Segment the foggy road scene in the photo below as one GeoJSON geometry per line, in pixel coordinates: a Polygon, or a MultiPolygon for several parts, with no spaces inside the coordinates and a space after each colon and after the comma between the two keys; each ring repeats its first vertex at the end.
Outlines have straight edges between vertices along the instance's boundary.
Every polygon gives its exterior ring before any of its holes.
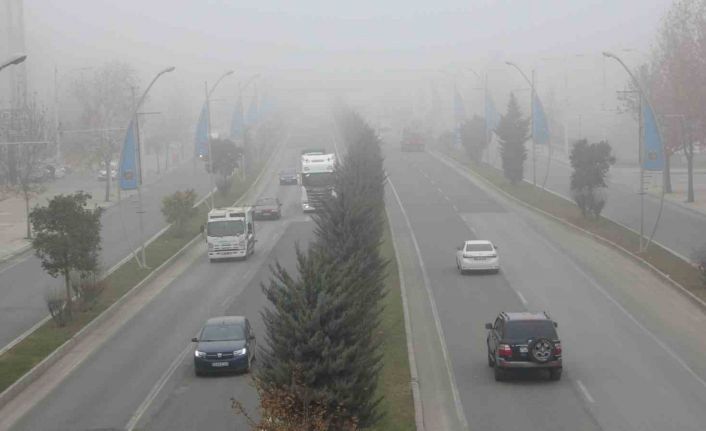
{"type": "Polygon", "coordinates": [[[496,0],[353,2],[296,1],[226,2],[0,0],[0,430],[46,430],[459,431],[560,430],[702,431],[706,425],[706,213],[706,0],[505,2],[496,0]]]}

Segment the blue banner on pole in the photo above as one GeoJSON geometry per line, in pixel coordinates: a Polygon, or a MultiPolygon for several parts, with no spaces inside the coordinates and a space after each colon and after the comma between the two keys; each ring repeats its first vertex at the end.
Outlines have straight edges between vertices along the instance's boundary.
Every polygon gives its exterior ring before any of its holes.
{"type": "Polygon", "coordinates": [[[255,89],[253,96],[251,100],[247,114],[246,121],[247,126],[251,126],[257,123],[259,115],[259,103],[257,89],[255,89]]]}
{"type": "Polygon", "coordinates": [[[485,96],[485,114],[485,125],[486,129],[487,139],[489,142],[492,135],[496,130],[500,120],[500,116],[496,108],[490,93],[486,89],[485,96]]]}
{"type": "Polygon", "coordinates": [[[533,98],[532,115],[532,120],[533,124],[532,131],[532,137],[535,144],[548,145],[550,140],[550,136],[548,122],[541,102],[535,93],[533,98]]]}
{"type": "Polygon", "coordinates": [[[642,102],[643,134],[643,169],[650,171],[662,171],[664,168],[664,154],[661,137],[659,131],[655,116],[649,104],[642,102]]]}
{"type": "Polygon", "coordinates": [[[195,154],[200,157],[203,157],[208,155],[208,105],[204,102],[199,118],[196,129],[195,138],[195,154]]]}
{"type": "MultiPolygon", "coordinates": [[[[133,190],[138,188],[139,182],[138,184],[139,178],[137,160],[136,154],[137,148],[136,134],[134,120],[130,122],[121,151],[119,166],[119,187],[123,190],[133,190]]],[[[110,167],[106,167],[108,171],[107,175],[110,175],[110,167]]]]}
{"type": "Polygon", "coordinates": [[[231,124],[231,139],[239,139],[243,137],[244,129],[245,126],[244,121],[243,108],[242,99],[242,95],[238,97],[233,114],[231,124]]]}

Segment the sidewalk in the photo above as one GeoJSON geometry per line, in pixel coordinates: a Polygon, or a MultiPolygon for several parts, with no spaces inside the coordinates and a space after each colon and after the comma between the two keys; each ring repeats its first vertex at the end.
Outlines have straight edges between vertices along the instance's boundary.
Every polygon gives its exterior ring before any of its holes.
{"type": "MultiPolygon", "coordinates": [[[[688,181],[687,170],[680,167],[671,169],[672,193],[665,194],[665,201],[674,205],[706,216],[706,170],[702,167],[694,168],[693,177],[694,197],[695,202],[690,203],[686,202],[688,181]]],[[[637,193],[639,192],[639,179],[640,171],[639,166],[614,164],[608,173],[607,182],[621,185],[637,193]]],[[[645,179],[648,194],[659,199],[662,191],[662,172],[645,172],[645,179]]],[[[563,153],[554,153],[553,160],[568,166],[570,163],[563,153]]],[[[537,151],[537,158],[546,159],[546,154],[542,151],[537,151]]]]}
{"type": "MultiPolygon", "coordinates": [[[[30,243],[26,238],[26,212],[24,198],[20,195],[11,194],[0,192],[0,263],[10,259],[24,252],[30,248],[30,243]]],[[[112,207],[118,200],[117,181],[111,181],[110,201],[105,202],[105,194],[106,182],[97,180],[97,174],[76,172],[63,178],[45,184],[46,190],[30,200],[30,209],[36,205],[46,205],[47,201],[57,194],[67,194],[82,190],[90,194],[92,198],[88,203],[89,207],[98,206],[105,208],[112,207]]],[[[149,184],[156,181],[167,172],[162,168],[160,174],[156,174],[154,155],[144,155],[145,163],[144,183],[149,184]]],[[[121,199],[125,199],[133,193],[122,192],[121,199]]],[[[170,171],[185,161],[175,164],[171,164],[168,171],[170,171]]]]}

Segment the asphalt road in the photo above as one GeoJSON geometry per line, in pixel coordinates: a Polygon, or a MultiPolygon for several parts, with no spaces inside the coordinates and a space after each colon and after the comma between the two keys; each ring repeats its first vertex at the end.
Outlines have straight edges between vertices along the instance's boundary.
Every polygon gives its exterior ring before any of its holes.
{"type": "MultiPolygon", "coordinates": [[[[46,293],[52,289],[63,289],[63,280],[50,277],[42,268],[40,260],[28,252],[0,265],[0,347],[4,346],[38,322],[48,314],[45,298],[46,293]]],[[[162,197],[179,190],[194,188],[199,196],[204,196],[210,188],[210,181],[202,166],[197,166],[195,172],[191,163],[187,163],[165,174],[154,182],[143,187],[144,228],[145,238],[150,238],[167,225],[160,211],[162,197]]],[[[107,209],[102,218],[102,249],[101,256],[103,268],[110,268],[139,246],[139,220],[137,212],[137,195],[133,193],[117,204],[107,209]]],[[[82,184],[74,184],[74,190],[82,189],[82,184]]]]}
{"type": "Polygon", "coordinates": [[[209,317],[226,314],[241,314],[249,318],[260,341],[265,336],[259,312],[266,302],[259,285],[269,279],[269,266],[277,259],[287,267],[293,267],[295,242],[305,246],[313,227],[309,217],[302,214],[299,205],[299,188],[291,186],[279,186],[276,174],[281,167],[296,165],[299,148],[288,148],[283,151],[264,176],[255,196],[277,196],[283,203],[283,220],[256,222],[257,245],[255,254],[246,261],[208,262],[204,253],[130,320],[109,340],[76,369],[17,423],[14,429],[27,430],[60,430],[123,429],[128,425],[143,429],[243,429],[247,420],[231,410],[231,397],[242,401],[246,408],[256,414],[257,396],[248,374],[215,377],[195,378],[193,370],[193,345],[190,340],[209,317]]]}
{"type": "MultiPolygon", "coordinates": [[[[428,380],[445,377],[442,350],[447,350],[451,384],[457,390],[460,413],[472,430],[703,430],[706,426],[706,335],[700,330],[706,319],[696,307],[625,257],[485,190],[444,162],[426,153],[402,153],[387,150],[386,169],[403,206],[388,193],[388,210],[395,235],[413,235],[418,247],[397,248],[403,269],[416,262],[415,272],[404,275],[412,288],[418,270],[426,275],[439,320],[443,349],[433,349],[430,364],[423,354],[417,356],[422,397],[428,389],[444,387],[428,380]],[[565,354],[565,374],[560,382],[549,382],[542,373],[534,373],[506,382],[496,383],[486,361],[484,322],[492,321],[499,310],[548,310],[558,322],[565,354]],[[489,238],[499,245],[503,265],[500,274],[459,275],[454,260],[456,246],[470,238],[489,238]]],[[[293,246],[311,241],[313,224],[299,211],[297,187],[278,187],[273,174],[280,167],[295,164],[298,149],[290,148],[282,153],[257,195],[277,195],[284,203],[284,219],[257,224],[257,253],[248,261],[210,264],[199,257],[42,400],[14,426],[19,430],[60,430],[123,429],[129,425],[141,429],[245,429],[246,420],[231,410],[231,397],[240,401],[253,413],[258,403],[248,375],[195,378],[192,366],[193,345],[189,341],[208,317],[224,314],[242,314],[250,318],[261,344],[265,335],[259,313],[266,302],[259,285],[269,277],[268,265],[276,259],[293,268],[293,246]]],[[[435,326],[422,296],[410,291],[410,309],[423,311],[411,315],[412,331],[416,333],[435,326]]],[[[292,135],[293,146],[310,145],[315,141],[300,133],[292,135]]],[[[425,405],[425,418],[432,418],[435,406],[425,405]]],[[[453,425],[435,429],[462,429],[461,425],[453,425]]],[[[414,345],[414,350],[421,354],[426,346],[414,345]]]]}
{"type": "MultiPolygon", "coordinates": [[[[705,338],[687,328],[704,321],[704,313],[623,256],[517,206],[489,194],[437,158],[425,153],[403,153],[387,151],[386,170],[399,196],[416,240],[436,306],[463,415],[471,430],[702,430],[706,428],[706,391],[705,338]],[[487,365],[484,322],[492,322],[499,311],[546,310],[557,320],[564,350],[565,372],[561,382],[550,382],[542,372],[516,376],[516,380],[497,383],[487,365]],[[502,273],[460,276],[455,266],[455,249],[464,239],[487,238],[499,245],[502,273]]],[[[401,207],[387,201],[395,231],[408,230],[401,207]]],[[[424,392],[426,375],[420,374],[420,386],[424,392]]],[[[404,249],[401,258],[417,251],[404,249]]]]}

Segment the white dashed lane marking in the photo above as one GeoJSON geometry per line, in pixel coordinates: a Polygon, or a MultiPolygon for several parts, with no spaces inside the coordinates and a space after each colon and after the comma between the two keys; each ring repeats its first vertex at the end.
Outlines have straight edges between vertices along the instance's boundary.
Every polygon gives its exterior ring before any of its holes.
{"type": "Polygon", "coordinates": [[[595,401],[588,391],[586,387],[584,385],[580,380],[576,380],[576,383],[579,389],[587,401],[592,404],[596,402],[595,401]]]}

